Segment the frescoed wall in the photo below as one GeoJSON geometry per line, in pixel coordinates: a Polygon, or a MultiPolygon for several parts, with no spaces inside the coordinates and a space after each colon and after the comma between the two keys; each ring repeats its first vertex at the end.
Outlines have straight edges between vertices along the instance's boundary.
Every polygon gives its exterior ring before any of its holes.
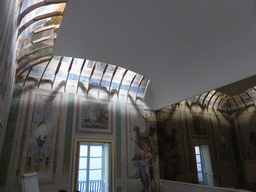
{"type": "Polygon", "coordinates": [[[245,155],[245,159],[248,160],[256,160],[256,127],[255,110],[251,110],[253,111],[246,111],[237,116],[237,118],[236,122],[237,122],[239,126],[239,130],[241,133],[241,140],[243,144],[243,148],[245,155]]]}
{"type": "MultiPolygon", "coordinates": [[[[196,165],[194,145],[209,145],[213,169],[214,186],[256,189],[256,179],[247,178],[244,165],[245,161],[256,160],[256,153],[255,88],[245,93],[230,98],[216,92],[206,93],[205,99],[214,97],[219,101],[217,105],[223,108],[230,104],[230,111],[216,110],[212,108],[199,105],[193,105],[186,101],[167,107],[156,112],[144,108],[143,102],[133,103],[133,99],[143,100],[148,79],[134,72],[113,65],[100,62],[87,61],[86,70],[82,73],[85,61],[59,56],[51,57],[53,43],[57,33],[66,1],[56,6],[47,4],[44,0],[44,6],[40,7],[43,1],[35,1],[31,0],[23,1],[8,0],[0,2],[0,37],[2,37],[0,47],[0,122],[0,191],[19,191],[20,174],[36,171],[38,174],[41,191],[57,191],[61,189],[70,190],[70,183],[72,175],[74,143],[74,137],[91,138],[103,138],[115,140],[115,185],[116,191],[162,191],[158,178],[177,181],[197,183],[196,165]],[[16,56],[16,28],[18,12],[22,13],[21,25],[16,56]],[[46,15],[52,11],[56,13],[50,18],[33,21],[31,25],[25,26],[31,20],[39,15],[46,15]],[[46,57],[51,62],[29,68],[35,63],[31,60],[46,57]],[[13,90],[15,75],[15,59],[17,62],[19,75],[24,83],[16,83],[13,90]],[[26,15],[23,11],[36,3],[40,8],[26,15]],[[66,72],[59,72],[59,60],[66,72]],[[76,85],[66,81],[81,79],[76,85]],[[40,73],[47,68],[44,80],[40,73]],[[16,8],[20,2],[20,11],[16,8]],[[96,94],[100,99],[93,98],[96,94]],[[88,87],[83,86],[88,83],[88,87]]],[[[51,1],[54,5],[58,2],[51,1]]],[[[197,101],[201,100],[199,95],[197,101]]]]}
{"type": "Polygon", "coordinates": [[[184,101],[177,104],[167,107],[156,112],[157,120],[158,143],[159,151],[159,160],[160,178],[162,179],[192,183],[198,183],[194,145],[209,145],[213,172],[214,185],[222,187],[242,189],[243,188],[252,189],[253,185],[246,177],[244,162],[246,160],[255,160],[255,140],[254,136],[255,128],[255,107],[251,107],[251,113],[246,110],[241,113],[228,114],[212,108],[204,108],[199,105],[191,105],[189,101],[184,101]]]}
{"type": "MultiPolygon", "coordinates": [[[[115,185],[116,191],[161,191],[159,180],[160,176],[158,163],[157,134],[155,112],[143,108],[143,103],[136,105],[132,103],[128,103],[121,98],[120,101],[113,100],[97,99],[92,98],[70,92],[59,92],[58,86],[55,90],[50,91],[46,86],[40,89],[34,88],[22,88],[22,84],[16,83],[7,127],[9,132],[5,136],[9,140],[4,140],[5,151],[2,149],[0,163],[1,167],[0,180],[0,191],[18,191],[20,183],[20,174],[37,171],[40,187],[40,191],[57,191],[63,189],[70,192],[73,162],[74,138],[97,138],[114,139],[116,147],[115,151],[115,185]],[[86,126],[89,121],[93,125],[86,126]]],[[[71,90],[72,85],[66,89],[71,90]]]]}
{"type": "MultiPolygon", "coordinates": [[[[240,147],[239,145],[241,156],[242,161],[243,159],[243,166],[245,166],[247,162],[254,161],[255,163],[256,159],[256,144],[255,146],[256,140],[255,134],[256,130],[256,126],[255,128],[256,123],[255,119],[256,117],[255,115],[256,109],[254,104],[250,104],[252,105],[248,105],[248,107],[244,108],[244,106],[240,112],[240,113],[235,114],[234,117],[234,122],[233,122],[236,126],[237,131],[240,136],[239,141],[240,147]]],[[[251,190],[256,190],[256,181],[255,176],[251,177],[245,177],[248,182],[247,186],[249,186],[251,190]]],[[[248,173],[249,176],[249,170],[255,169],[249,167],[248,173]]]]}
{"type": "MultiPolygon", "coordinates": [[[[56,81],[57,86],[51,91],[47,84],[38,89],[29,85],[24,89],[20,83],[15,84],[8,122],[1,153],[0,165],[2,170],[0,174],[0,190],[5,191],[15,191],[19,190],[20,175],[27,172],[37,171],[39,179],[41,191],[56,191],[62,189],[69,191],[72,174],[74,137],[114,139],[115,143],[115,185],[116,191],[162,191],[158,178],[192,183],[197,181],[197,177],[194,145],[209,145],[210,149],[214,182],[215,186],[241,188],[245,185],[250,187],[251,183],[247,180],[243,161],[255,159],[254,134],[255,130],[254,121],[255,108],[253,106],[236,114],[228,114],[212,108],[207,109],[197,105],[192,105],[186,101],[167,107],[156,112],[144,108],[143,102],[136,104],[126,101],[126,97],[122,97],[118,100],[97,99],[74,93],[60,91],[63,85],[60,81],[56,81]],[[87,126],[85,122],[91,122],[93,126],[87,126]]],[[[72,90],[73,84],[69,83],[67,90],[72,90]]]]}
{"type": "Polygon", "coordinates": [[[159,174],[159,162],[158,158],[157,135],[156,118],[154,112],[149,110],[143,110],[143,106],[137,106],[137,109],[130,104],[126,106],[126,110],[128,115],[126,121],[127,121],[126,138],[126,147],[127,155],[129,158],[127,162],[126,173],[129,182],[128,186],[133,186],[134,179],[142,184],[143,188],[134,190],[137,191],[162,191],[159,182],[160,175],[159,174]]]}

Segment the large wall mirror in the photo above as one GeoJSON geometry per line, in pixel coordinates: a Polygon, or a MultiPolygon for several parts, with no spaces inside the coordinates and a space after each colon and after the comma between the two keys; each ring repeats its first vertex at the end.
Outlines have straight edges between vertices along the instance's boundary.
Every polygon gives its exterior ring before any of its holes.
{"type": "Polygon", "coordinates": [[[228,188],[243,189],[247,189],[252,190],[255,186],[255,178],[248,178],[244,162],[256,160],[256,150],[255,139],[251,138],[256,129],[255,110],[254,106],[234,115],[229,114],[213,108],[207,108],[197,105],[191,105],[188,101],[184,101],[177,104],[167,107],[156,112],[157,118],[160,175],[161,179],[167,180],[228,188]]]}

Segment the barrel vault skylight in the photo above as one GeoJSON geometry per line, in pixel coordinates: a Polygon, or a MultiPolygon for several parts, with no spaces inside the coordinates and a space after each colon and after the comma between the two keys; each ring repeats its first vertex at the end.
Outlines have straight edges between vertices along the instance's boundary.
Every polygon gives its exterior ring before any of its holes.
{"type": "Polygon", "coordinates": [[[127,100],[131,98],[135,101],[144,99],[149,79],[139,74],[124,68],[107,63],[78,58],[52,55],[52,51],[53,47],[63,15],[67,0],[20,0],[19,7],[19,23],[17,43],[17,58],[16,79],[17,83],[22,81],[24,88],[28,82],[33,82],[39,89],[44,83],[44,87],[47,83],[53,90],[54,86],[60,85],[55,82],[62,82],[64,91],[67,91],[67,84],[72,83],[76,85],[74,92],[100,98],[109,98],[116,97],[118,100],[120,95],[125,96],[127,100]]]}

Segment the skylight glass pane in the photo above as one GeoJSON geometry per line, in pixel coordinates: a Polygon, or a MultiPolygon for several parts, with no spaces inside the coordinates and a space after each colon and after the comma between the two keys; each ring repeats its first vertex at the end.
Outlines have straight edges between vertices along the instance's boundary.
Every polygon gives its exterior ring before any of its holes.
{"type": "Polygon", "coordinates": [[[107,72],[109,72],[109,73],[114,71],[116,67],[115,65],[109,64],[108,63],[107,72]]]}
{"type": "Polygon", "coordinates": [[[88,68],[92,68],[94,61],[88,60],[87,65],[88,68]]]}
{"type": "Polygon", "coordinates": [[[97,62],[96,65],[96,69],[99,70],[103,70],[105,68],[106,64],[106,63],[101,62],[97,62]]]}
{"type": "Polygon", "coordinates": [[[80,156],[87,156],[87,152],[88,146],[86,145],[80,145],[80,156]]]}
{"type": "Polygon", "coordinates": [[[101,169],[102,167],[102,158],[90,158],[90,169],[101,169]]]}
{"type": "Polygon", "coordinates": [[[79,170],[78,181],[81,182],[86,182],[87,174],[87,170],[79,170]]]}
{"type": "Polygon", "coordinates": [[[90,156],[93,157],[101,157],[102,155],[102,146],[91,146],[90,149],[90,156]]]}
{"type": "Polygon", "coordinates": [[[101,180],[102,178],[102,171],[100,170],[90,170],[89,177],[90,181],[93,180],[101,180]]]}
{"type": "Polygon", "coordinates": [[[87,158],[80,158],[79,161],[79,169],[87,169],[87,158]]]}

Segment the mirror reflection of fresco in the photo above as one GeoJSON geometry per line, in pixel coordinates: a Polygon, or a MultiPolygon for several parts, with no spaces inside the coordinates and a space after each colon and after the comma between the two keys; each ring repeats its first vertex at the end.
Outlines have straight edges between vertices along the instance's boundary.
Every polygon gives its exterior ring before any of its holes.
{"type": "Polygon", "coordinates": [[[158,116],[157,120],[158,126],[158,143],[159,149],[160,167],[161,179],[176,181],[178,181],[178,177],[183,174],[186,170],[186,166],[184,160],[183,154],[182,139],[181,124],[179,123],[179,119],[177,115],[178,120],[174,120],[173,118],[168,118],[167,120],[166,113],[162,113],[158,116]]]}
{"type": "Polygon", "coordinates": [[[251,131],[249,135],[249,139],[253,153],[256,157],[256,133],[253,131],[251,131]]]}
{"type": "Polygon", "coordinates": [[[196,135],[201,136],[199,135],[207,136],[208,132],[207,134],[207,129],[205,125],[205,120],[203,119],[199,116],[193,115],[192,118],[192,124],[193,130],[193,134],[196,135]]]}
{"type": "Polygon", "coordinates": [[[246,189],[256,188],[250,184],[250,178],[248,179],[245,171],[234,171],[242,167],[247,160],[254,162],[256,159],[256,130],[255,132],[256,123],[254,106],[251,108],[252,112],[246,110],[246,108],[241,109],[240,114],[236,114],[235,118],[232,118],[225,113],[212,109],[206,110],[199,105],[193,105],[184,101],[156,111],[158,149],[160,178],[166,180],[190,183],[210,185],[227,188],[246,189]],[[210,162],[203,156],[203,167],[202,165],[203,181],[199,182],[197,164],[195,150],[195,145],[209,145],[210,162]],[[213,168],[211,173],[206,166],[211,163],[213,168]],[[213,177],[213,182],[208,182],[209,172],[213,177]],[[241,146],[238,142],[242,142],[241,146]]]}

